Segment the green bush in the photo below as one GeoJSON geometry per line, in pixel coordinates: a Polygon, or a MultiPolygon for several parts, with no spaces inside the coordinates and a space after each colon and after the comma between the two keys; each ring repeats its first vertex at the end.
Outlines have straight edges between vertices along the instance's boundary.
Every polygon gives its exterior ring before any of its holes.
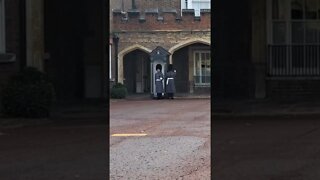
{"type": "Polygon", "coordinates": [[[127,93],[127,89],[123,84],[119,83],[118,83],[114,85],[111,90],[111,98],[120,99],[122,99],[126,97],[127,93]]]}
{"type": "Polygon", "coordinates": [[[2,111],[5,115],[13,117],[30,117],[34,118],[47,117],[49,116],[51,107],[54,100],[55,95],[53,86],[46,75],[35,68],[27,67],[19,73],[11,78],[0,94],[1,95],[0,100],[2,108],[2,111]]]}

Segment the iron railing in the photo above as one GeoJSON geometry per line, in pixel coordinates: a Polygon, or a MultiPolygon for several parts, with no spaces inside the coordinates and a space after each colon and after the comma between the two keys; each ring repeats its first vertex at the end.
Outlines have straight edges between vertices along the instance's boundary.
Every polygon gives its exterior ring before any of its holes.
{"type": "Polygon", "coordinates": [[[320,44],[314,44],[312,45],[269,45],[268,48],[267,71],[267,76],[320,76],[320,44]]]}

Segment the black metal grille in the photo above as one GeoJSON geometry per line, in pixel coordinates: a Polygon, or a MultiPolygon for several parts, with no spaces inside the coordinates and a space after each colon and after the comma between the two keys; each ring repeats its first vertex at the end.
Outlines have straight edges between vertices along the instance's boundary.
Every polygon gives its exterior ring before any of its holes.
{"type": "Polygon", "coordinates": [[[320,76],[320,45],[318,44],[316,45],[269,45],[268,48],[267,71],[267,76],[320,76]]]}

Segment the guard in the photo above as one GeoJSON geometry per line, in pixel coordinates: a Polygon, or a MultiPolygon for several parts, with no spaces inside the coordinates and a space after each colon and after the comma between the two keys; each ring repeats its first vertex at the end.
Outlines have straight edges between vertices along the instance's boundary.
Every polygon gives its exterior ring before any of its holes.
{"type": "Polygon", "coordinates": [[[170,99],[174,99],[174,97],[173,97],[176,90],[175,89],[175,84],[174,80],[176,76],[176,70],[173,70],[173,66],[174,65],[170,64],[168,66],[168,71],[166,73],[166,89],[167,97],[170,99]]]}
{"type": "Polygon", "coordinates": [[[161,72],[162,70],[162,66],[159,64],[157,64],[156,67],[157,72],[155,74],[155,84],[157,96],[158,101],[160,99],[162,99],[162,93],[164,93],[163,83],[164,77],[163,73],[161,72]]]}

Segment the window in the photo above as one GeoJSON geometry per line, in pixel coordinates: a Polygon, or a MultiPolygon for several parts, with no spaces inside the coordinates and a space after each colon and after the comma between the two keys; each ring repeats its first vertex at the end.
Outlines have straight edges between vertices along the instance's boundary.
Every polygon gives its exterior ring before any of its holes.
{"type": "Polygon", "coordinates": [[[211,60],[210,51],[194,51],[194,78],[195,84],[196,86],[200,86],[204,85],[206,86],[210,85],[211,71],[211,60]]]}
{"type": "Polygon", "coordinates": [[[195,16],[200,16],[200,10],[203,9],[210,9],[210,0],[193,0],[192,2],[192,6],[194,10],[195,8],[195,16]]]}
{"type": "Polygon", "coordinates": [[[210,3],[211,0],[181,0],[181,9],[194,9],[195,11],[195,16],[200,16],[200,10],[203,9],[209,9],[211,8],[210,3]]]}
{"type": "Polygon", "coordinates": [[[5,11],[4,0],[0,0],[0,53],[5,53],[5,11]]]}
{"type": "Polygon", "coordinates": [[[269,72],[270,75],[320,75],[320,0],[268,0],[268,7],[268,36],[269,72]]]}

